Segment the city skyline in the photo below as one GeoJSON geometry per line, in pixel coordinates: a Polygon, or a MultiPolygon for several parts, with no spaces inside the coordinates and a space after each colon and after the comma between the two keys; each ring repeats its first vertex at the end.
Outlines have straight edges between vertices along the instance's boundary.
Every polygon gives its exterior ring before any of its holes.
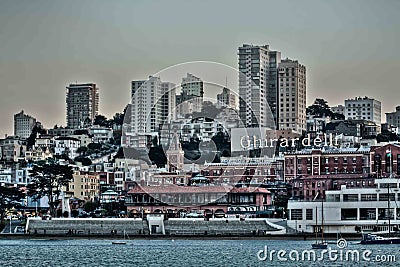
{"type": "Polygon", "coordinates": [[[371,1],[334,2],[310,1],[306,3],[287,1],[272,4],[260,2],[266,9],[273,7],[282,12],[263,12],[263,8],[255,9],[243,18],[237,1],[227,8],[226,2],[215,3],[206,1],[196,5],[196,13],[208,15],[196,17],[190,15],[194,8],[180,1],[168,2],[108,2],[96,1],[57,3],[46,1],[1,1],[0,6],[0,22],[3,26],[0,30],[0,75],[2,82],[1,90],[0,135],[12,134],[13,116],[22,109],[42,122],[45,127],[52,128],[54,124],[65,125],[65,87],[71,83],[95,83],[101,88],[99,113],[110,117],[117,112],[122,112],[129,97],[131,81],[145,78],[169,66],[188,61],[207,60],[226,64],[237,69],[237,47],[245,43],[252,43],[256,45],[270,45],[271,49],[282,51],[282,58],[289,57],[307,66],[307,106],[317,97],[324,98],[332,105],[343,104],[344,99],[367,96],[382,101],[382,113],[393,111],[400,103],[396,74],[399,70],[400,56],[395,52],[400,36],[397,29],[400,20],[396,16],[400,4],[394,1],[386,1],[384,5],[371,1]],[[156,14],[150,21],[146,16],[146,11],[151,9],[156,14]],[[313,7],[314,13],[303,11],[313,7]],[[261,14],[268,14],[264,19],[260,19],[261,14]],[[169,14],[168,18],[159,14],[169,14]]]}

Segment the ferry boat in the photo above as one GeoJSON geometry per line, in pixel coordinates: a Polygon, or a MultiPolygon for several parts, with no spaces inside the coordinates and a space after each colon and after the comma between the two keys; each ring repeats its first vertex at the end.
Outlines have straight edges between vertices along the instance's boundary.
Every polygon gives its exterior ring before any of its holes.
{"type": "Polygon", "coordinates": [[[379,235],[373,234],[363,234],[362,239],[360,243],[364,245],[375,244],[400,244],[400,237],[384,237],[379,235]]]}
{"type": "Polygon", "coordinates": [[[344,185],[338,190],[325,191],[326,198],[323,204],[319,201],[288,200],[288,216],[287,227],[297,230],[295,232],[315,233],[319,228],[322,223],[322,205],[324,214],[324,234],[334,234],[338,233],[347,234],[383,232],[397,233],[400,227],[400,179],[390,177],[388,178],[379,178],[375,179],[376,188],[348,188],[344,185]],[[317,222],[314,218],[318,218],[317,222]]]}

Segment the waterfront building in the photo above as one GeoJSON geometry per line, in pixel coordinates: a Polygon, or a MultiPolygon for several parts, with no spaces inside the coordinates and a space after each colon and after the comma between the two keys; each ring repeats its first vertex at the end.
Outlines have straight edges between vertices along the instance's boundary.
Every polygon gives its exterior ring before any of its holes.
{"type": "Polygon", "coordinates": [[[359,234],[362,232],[378,232],[383,231],[388,232],[390,224],[390,231],[394,233],[400,223],[400,209],[397,204],[400,200],[400,188],[398,178],[383,178],[376,179],[374,188],[351,188],[347,185],[342,185],[338,190],[330,190],[325,192],[326,197],[324,201],[302,201],[294,199],[288,201],[288,217],[287,226],[297,232],[314,233],[320,231],[323,219],[324,233],[337,234],[337,233],[348,234],[359,234]],[[389,217],[391,222],[389,225],[389,217]]]}
{"type": "Polygon", "coordinates": [[[87,83],[85,84],[71,84],[66,87],[67,91],[66,93],[67,115],[67,128],[74,129],[81,129],[91,125],[98,114],[99,106],[99,98],[98,87],[93,83],[87,83]]]}
{"type": "Polygon", "coordinates": [[[28,138],[31,134],[32,130],[36,124],[37,123],[35,118],[27,114],[25,114],[23,110],[21,112],[14,115],[14,135],[19,137],[22,138],[28,138]]]}
{"type": "Polygon", "coordinates": [[[208,217],[216,216],[214,217],[225,216],[229,210],[232,214],[236,214],[241,211],[254,215],[266,214],[271,204],[271,195],[269,191],[263,188],[253,188],[245,187],[241,188],[222,186],[189,186],[168,185],[164,186],[136,186],[129,191],[127,196],[125,205],[127,206],[128,211],[139,213],[143,210],[152,213],[168,213],[172,216],[179,216],[180,213],[185,213],[194,210],[204,210],[204,214],[208,217]]]}

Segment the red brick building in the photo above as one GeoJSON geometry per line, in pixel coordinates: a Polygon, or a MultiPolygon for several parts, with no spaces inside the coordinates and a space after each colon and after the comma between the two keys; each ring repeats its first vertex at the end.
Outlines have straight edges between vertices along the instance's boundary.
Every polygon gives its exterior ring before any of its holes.
{"type": "Polygon", "coordinates": [[[313,200],[314,198],[319,199],[325,199],[325,190],[340,190],[341,186],[345,184],[347,188],[368,188],[375,187],[374,179],[375,178],[368,174],[332,174],[328,175],[320,175],[302,176],[292,180],[291,179],[293,191],[292,196],[309,201],[313,200]]]}
{"type": "Polygon", "coordinates": [[[335,150],[329,151],[313,150],[302,152],[286,154],[285,157],[285,180],[289,181],[300,176],[304,177],[309,176],[339,174],[366,174],[370,172],[370,160],[369,151],[363,150],[349,150],[335,150]]]}
{"type": "Polygon", "coordinates": [[[371,174],[372,174],[378,177],[386,177],[390,175],[390,171],[394,175],[400,175],[400,144],[388,144],[383,146],[375,146],[371,147],[370,155],[371,169],[371,174]],[[393,162],[390,164],[390,160],[393,162]]]}

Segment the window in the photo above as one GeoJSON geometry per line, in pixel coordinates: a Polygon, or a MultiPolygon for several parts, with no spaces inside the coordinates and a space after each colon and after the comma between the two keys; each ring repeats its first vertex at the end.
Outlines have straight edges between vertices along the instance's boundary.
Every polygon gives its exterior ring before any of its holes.
{"type": "Polygon", "coordinates": [[[311,209],[306,209],[306,220],[313,220],[313,210],[311,209]]]}
{"type": "Polygon", "coordinates": [[[357,208],[342,208],[341,211],[341,220],[357,220],[357,208]]]}
{"type": "Polygon", "coordinates": [[[358,201],[358,194],[344,194],[343,197],[343,201],[345,202],[349,202],[358,201]]]}
{"type": "Polygon", "coordinates": [[[377,201],[377,194],[361,194],[361,201],[377,201]]]}
{"type": "MultiPolygon", "coordinates": [[[[383,193],[379,194],[379,201],[388,201],[388,194],[386,193],[383,193]]],[[[395,195],[394,193],[390,193],[389,195],[390,201],[395,201],[395,195]]]]}
{"type": "Polygon", "coordinates": [[[360,220],[376,220],[376,209],[374,208],[361,208],[360,211],[360,220]]]}
{"type": "Polygon", "coordinates": [[[389,209],[385,208],[379,208],[378,211],[378,219],[381,220],[385,220],[389,219],[390,216],[390,219],[394,219],[394,209],[392,208],[389,209]]]}
{"type": "Polygon", "coordinates": [[[302,209],[292,209],[290,213],[291,216],[291,220],[302,220],[303,218],[302,213],[302,209]]]}

